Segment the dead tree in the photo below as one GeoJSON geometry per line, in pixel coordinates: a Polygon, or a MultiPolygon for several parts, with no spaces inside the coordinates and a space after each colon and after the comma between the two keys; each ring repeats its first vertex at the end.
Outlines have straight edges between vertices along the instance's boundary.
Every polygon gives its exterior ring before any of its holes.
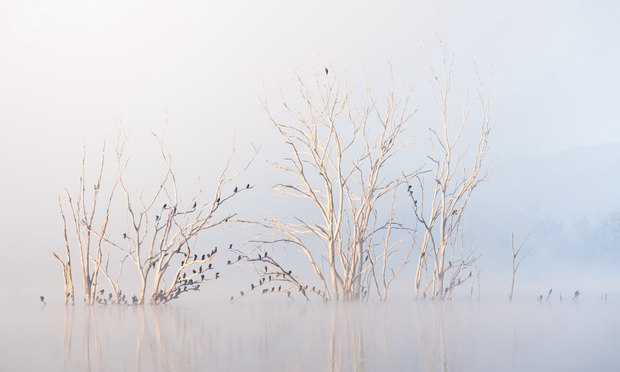
{"type": "Polygon", "coordinates": [[[419,298],[424,271],[429,260],[432,265],[432,274],[427,285],[432,297],[443,299],[450,290],[450,286],[445,287],[444,278],[449,268],[447,254],[453,247],[461,233],[468,202],[474,190],[479,184],[488,180],[486,156],[489,150],[488,141],[491,130],[489,105],[490,95],[490,83],[487,93],[484,92],[484,85],[479,78],[480,88],[475,99],[471,100],[468,93],[462,105],[461,118],[454,132],[449,118],[451,73],[453,61],[447,61],[445,48],[443,48],[443,78],[440,79],[432,68],[430,69],[431,79],[435,100],[441,115],[440,131],[429,127],[429,136],[434,156],[428,156],[434,169],[432,179],[425,179],[421,174],[416,177],[417,185],[409,184],[408,190],[409,196],[412,201],[414,215],[424,233],[418,259],[415,280],[415,297],[419,298]],[[479,138],[475,154],[468,154],[469,146],[462,153],[457,153],[465,127],[469,122],[470,113],[477,103],[481,109],[479,138]]]}
{"type": "MultiPolygon", "coordinates": [[[[81,256],[86,258],[81,261],[87,294],[85,302],[89,304],[142,304],[146,301],[156,304],[169,302],[188,292],[199,291],[201,284],[220,278],[211,260],[218,254],[217,247],[210,249],[198,245],[198,236],[211,229],[232,223],[236,213],[222,214],[221,208],[230,199],[252,189],[250,185],[233,188],[232,182],[249,167],[256,155],[243,167],[231,176],[227,176],[235,146],[220,176],[211,200],[200,202],[202,195],[201,188],[186,204],[180,199],[170,154],[165,151],[163,136],[156,136],[165,168],[165,174],[151,197],[144,197],[143,192],[132,193],[123,179],[130,163],[124,156],[124,150],[128,135],[121,126],[113,143],[116,165],[116,179],[109,193],[107,207],[99,217],[102,221],[101,228],[95,228],[92,222],[95,214],[96,202],[87,216],[84,211],[82,194],[74,206],[68,193],[76,227],[76,234],[81,256]],[[121,287],[120,280],[125,262],[133,263],[139,277],[138,294],[129,299],[121,287]],[[117,190],[122,194],[124,215],[113,215],[111,209],[117,190]],[[97,275],[102,273],[112,289],[105,298],[104,290],[97,291],[97,275]],[[126,228],[120,233],[110,234],[107,227],[111,221],[126,221],[126,228]],[[92,249],[87,243],[96,239],[96,249],[92,249]],[[146,298],[148,289],[152,291],[150,297],[146,298]],[[118,262],[118,269],[114,269],[114,262],[118,262]],[[88,268],[92,260],[94,268],[88,268]]],[[[100,189],[105,153],[104,151],[98,182],[95,186],[94,201],[100,189]]],[[[71,257],[67,239],[67,256],[71,257]]]]}
{"type": "Polygon", "coordinates": [[[62,260],[58,254],[54,251],[51,252],[54,256],[60,263],[62,267],[64,288],[64,292],[63,293],[65,304],[68,304],[70,299],[72,306],[75,302],[75,297],[73,280],[71,266],[71,256],[69,243],[67,234],[67,230],[66,219],[64,214],[62,210],[62,205],[60,196],[59,195],[58,200],[63,221],[63,226],[64,236],[66,251],[66,262],[62,260]]]}
{"type": "MultiPolygon", "coordinates": [[[[515,281],[516,273],[521,263],[526,256],[531,252],[532,248],[530,248],[520,259],[516,259],[521,251],[521,250],[528,239],[530,235],[528,234],[517,250],[515,252],[514,243],[514,234],[511,234],[511,240],[512,262],[512,276],[511,289],[509,294],[509,298],[512,302],[515,281]]],[[[549,294],[550,296],[551,292],[550,290],[549,294]]]]}
{"type": "Polygon", "coordinates": [[[263,231],[255,236],[254,241],[260,244],[295,245],[306,257],[327,299],[337,299],[341,296],[345,299],[358,298],[362,288],[362,277],[377,261],[364,260],[369,251],[368,243],[390,226],[394,229],[403,227],[391,222],[379,223],[375,212],[381,198],[412,177],[416,172],[386,180],[382,173],[391,158],[412,141],[399,141],[412,114],[407,109],[408,94],[401,100],[396,98],[393,83],[383,109],[379,109],[367,83],[363,105],[357,110],[352,108],[352,88],[335,74],[317,73],[315,89],[306,85],[297,73],[293,80],[301,94],[306,109],[300,112],[283,100],[283,105],[291,117],[291,121],[280,121],[273,116],[264,91],[260,101],[269,119],[293,154],[283,162],[270,162],[277,168],[283,171],[293,179],[292,183],[279,183],[273,187],[280,194],[309,201],[319,221],[313,223],[315,216],[305,217],[296,212],[290,222],[272,215],[260,221],[245,221],[249,224],[262,227],[263,231]]]}

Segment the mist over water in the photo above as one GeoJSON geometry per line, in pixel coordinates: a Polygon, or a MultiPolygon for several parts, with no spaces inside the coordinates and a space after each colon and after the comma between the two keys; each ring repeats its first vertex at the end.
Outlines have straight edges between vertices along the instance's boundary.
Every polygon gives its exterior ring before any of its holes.
{"type": "Polygon", "coordinates": [[[476,301],[427,301],[351,303],[286,302],[258,301],[181,306],[36,306],[18,310],[5,304],[2,308],[2,332],[0,336],[0,358],[3,370],[10,371],[227,371],[255,370],[306,371],[555,371],[616,370],[619,365],[615,354],[620,343],[620,307],[613,302],[593,301],[576,302],[566,299],[540,302],[476,301]]]}

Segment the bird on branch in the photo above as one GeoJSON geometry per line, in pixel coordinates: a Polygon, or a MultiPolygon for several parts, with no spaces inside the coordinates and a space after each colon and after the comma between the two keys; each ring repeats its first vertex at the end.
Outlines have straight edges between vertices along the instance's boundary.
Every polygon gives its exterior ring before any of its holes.
{"type": "Polygon", "coordinates": [[[44,299],[44,296],[40,296],[40,300],[45,306],[46,304],[46,303],[44,299]]]}
{"type": "Polygon", "coordinates": [[[328,68],[326,67],[324,67],[325,73],[327,76],[328,72],[328,68]]]}

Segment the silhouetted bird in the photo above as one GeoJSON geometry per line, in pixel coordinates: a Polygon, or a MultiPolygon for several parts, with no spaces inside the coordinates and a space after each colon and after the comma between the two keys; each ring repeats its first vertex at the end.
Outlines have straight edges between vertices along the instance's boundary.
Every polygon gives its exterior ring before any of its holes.
{"type": "Polygon", "coordinates": [[[228,260],[227,263],[229,266],[231,264],[231,260],[228,260]]]}
{"type": "Polygon", "coordinates": [[[202,273],[203,270],[201,265],[199,268],[199,273],[202,273]]]}
{"type": "Polygon", "coordinates": [[[472,277],[472,273],[470,270],[469,277],[472,277]]]}
{"type": "Polygon", "coordinates": [[[547,297],[546,300],[550,300],[549,299],[552,293],[552,289],[550,289],[547,297]]]}
{"type": "Polygon", "coordinates": [[[291,297],[291,292],[289,291],[287,291],[287,297],[291,297]]]}
{"type": "Polygon", "coordinates": [[[244,292],[242,291],[240,291],[241,298],[242,297],[244,296],[244,292]]]}
{"type": "Polygon", "coordinates": [[[219,272],[216,272],[216,277],[214,278],[218,279],[219,277],[219,272]]]}
{"type": "Polygon", "coordinates": [[[233,244],[230,244],[229,249],[232,249],[233,248],[233,244]]]}
{"type": "Polygon", "coordinates": [[[253,283],[251,285],[251,289],[254,290],[254,286],[255,287],[253,283]]]}
{"type": "Polygon", "coordinates": [[[261,255],[259,252],[258,256],[258,260],[261,260],[261,255]]]}
{"type": "Polygon", "coordinates": [[[234,296],[231,296],[230,301],[233,302],[234,298],[234,296]]]}
{"type": "Polygon", "coordinates": [[[281,291],[281,286],[279,286],[278,289],[278,291],[281,291]]]}
{"type": "Polygon", "coordinates": [[[313,285],[312,290],[315,291],[315,286],[314,287],[313,285]]]}
{"type": "Polygon", "coordinates": [[[250,184],[248,183],[246,187],[248,190],[250,188],[250,184]]]}
{"type": "Polygon", "coordinates": [[[543,297],[543,295],[541,295],[538,297],[538,301],[542,301],[543,297]]]}
{"type": "Polygon", "coordinates": [[[217,253],[218,247],[217,249],[217,245],[214,249],[213,254],[217,253]]]}
{"type": "Polygon", "coordinates": [[[99,291],[102,296],[104,292],[104,289],[102,289],[99,291]]]}
{"type": "Polygon", "coordinates": [[[291,276],[292,272],[293,271],[288,271],[288,275],[291,276]]]}
{"type": "Polygon", "coordinates": [[[579,294],[579,290],[577,290],[574,295],[573,301],[574,300],[578,299],[580,292],[579,294]]]}
{"type": "Polygon", "coordinates": [[[203,254],[201,259],[204,260],[205,260],[205,256],[206,258],[205,254],[203,254]]]}
{"type": "Polygon", "coordinates": [[[327,76],[328,72],[328,68],[326,67],[324,69],[327,76]]]}
{"type": "Polygon", "coordinates": [[[127,237],[126,233],[123,233],[123,238],[126,239],[127,237]]]}
{"type": "Polygon", "coordinates": [[[238,192],[238,188],[236,186],[234,189],[234,193],[237,193],[238,192]]]}
{"type": "Polygon", "coordinates": [[[186,273],[183,273],[183,279],[187,278],[186,277],[186,273]]]}
{"type": "Polygon", "coordinates": [[[412,185],[409,185],[408,187],[408,191],[411,191],[412,187],[412,185]]]}
{"type": "Polygon", "coordinates": [[[205,274],[201,275],[201,280],[204,280],[205,275],[203,275],[205,274]]]}
{"type": "Polygon", "coordinates": [[[181,266],[183,266],[185,262],[186,261],[182,261],[181,264],[181,266]]]}
{"type": "Polygon", "coordinates": [[[194,256],[194,260],[197,260],[198,256],[196,253],[194,256]]]}
{"type": "Polygon", "coordinates": [[[40,296],[40,300],[45,306],[46,304],[46,302],[44,300],[44,296],[40,296]]]}
{"type": "Polygon", "coordinates": [[[166,209],[167,208],[167,204],[164,204],[162,209],[166,209]]]}
{"type": "Polygon", "coordinates": [[[452,215],[456,215],[458,212],[458,208],[456,211],[455,209],[452,213],[452,215]]]}
{"type": "Polygon", "coordinates": [[[193,206],[194,210],[197,206],[197,202],[194,202],[193,206]]]}
{"type": "Polygon", "coordinates": [[[159,215],[156,215],[156,220],[157,222],[160,218],[159,215]]]}
{"type": "Polygon", "coordinates": [[[210,263],[208,267],[210,270],[212,267],[212,263],[210,263]]]}
{"type": "Polygon", "coordinates": [[[241,260],[242,256],[240,255],[238,255],[238,261],[241,260]]]}
{"type": "Polygon", "coordinates": [[[196,270],[192,270],[194,275],[195,273],[196,275],[196,270]]]}
{"type": "Polygon", "coordinates": [[[268,270],[268,266],[264,266],[266,267],[264,268],[266,273],[268,270]]]}
{"type": "Polygon", "coordinates": [[[265,258],[267,258],[268,254],[268,252],[265,252],[264,257],[265,258]]]}
{"type": "Polygon", "coordinates": [[[218,203],[219,204],[221,199],[218,197],[216,201],[216,203],[218,203]]]}

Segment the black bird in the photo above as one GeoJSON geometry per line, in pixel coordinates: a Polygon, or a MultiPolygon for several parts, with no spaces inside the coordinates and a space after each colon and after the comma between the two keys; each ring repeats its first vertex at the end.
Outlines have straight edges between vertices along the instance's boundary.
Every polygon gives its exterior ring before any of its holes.
{"type": "Polygon", "coordinates": [[[199,268],[199,273],[202,273],[203,270],[201,265],[199,268]]]}
{"type": "Polygon", "coordinates": [[[208,267],[208,269],[211,269],[212,267],[212,263],[210,263],[208,267]]]}
{"type": "Polygon", "coordinates": [[[194,260],[197,260],[198,256],[196,253],[194,256],[194,260]]]}
{"type": "Polygon", "coordinates": [[[162,209],[166,209],[167,208],[167,204],[164,204],[162,209]]]}
{"type": "Polygon", "coordinates": [[[201,275],[201,280],[204,280],[204,275],[205,274],[201,275]]]}
{"type": "Polygon", "coordinates": [[[550,289],[547,297],[546,300],[550,300],[549,299],[552,293],[552,289],[550,289]]]}
{"type": "Polygon", "coordinates": [[[157,222],[160,218],[159,215],[156,215],[156,220],[157,222]]]}
{"type": "Polygon", "coordinates": [[[244,296],[244,292],[242,291],[240,291],[241,298],[242,297],[244,296]]]}
{"type": "Polygon", "coordinates": [[[126,239],[127,237],[126,233],[123,233],[123,238],[126,239]]]}
{"type": "Polygon", "coordinates": [[[229,249],[232,249],[233,245],[234,244],[230,244],[229,249]]]}
{"type": "Polygon", "coordinates": [[[278,291],[281,291],[281,286],[279,286],[278,289],[278,291]]]}
{"type": "Polygon", "coordinates": [[[457,209],[453,211],[452,214],[452,215],[456,215],[458,213],[458,209],[457,209]]]}
{"type": "Polygon", "coordinates": [[[251,287],[251,289],[254,290],[254,285],[252,282],[251,287]]]}
{"type": "Polygon", "coordinates": [[[219,272],[216,272],[216,279],[220,278],[219,277],[219,272]]]}
{"type": "Polygon", "coordinates": [[[291,276],[292,272],[293,271],[288,271],[288,275],[291,276]]]}
{"type": "Polygon", "coordinates": [[[181,266],[183,266],[185,262],[186,261],[182,261],[181,264],[181,266]]]}
{"type": "Polygon", "coordinates": [[[313,285],[312,290],[315,291],[315,286],[314,287],[313,285]]]}
{"type": "Polygon", "coordinates": [[[574,295],[573,301],[574,300],[578,299],[580,292],[579,294],[579,290],[577,290],[574,295]]]}
{"type": "Polygon", "coordinates": [[[248,190],[250,188],[250,184],[248,183],[246,187],[248,190]]]}
{"type": "Polygon", "coordinates": [[[217,253],[217,247],[215,247],[213,253],[213,254],[217,253]]]}
{"type": "Polygon", "coordinates": [[[538,297],[538,301],[542,301],[543,297],[543,295],[541,295],[538,297]]]}
{"type": "Polygon", "coordinates": [[[268,254],[268,252],[265,252],[264,258],[267,258],[268,254]]]}
{"type": "Polygon", "coordinates": [[[234,189],[234,193],[237,193],[238,192],[238,188],[236,186],[234,189]]]}
{"type": "Polygon", "coordinates": [[[238,261],[241,260],[242,256],[240,255],[238,255],[238,261]]]}
{"type": "Polygon", "coordinates": [[[472,277],[472,273],[470,270],[469,277],[472,277]]]}
{"type": "Polygon", "coordinates": [[[197,206],[197,202],[194,202],[193,206],[194,210],[197,206]]]}
{"type": "Polygon", "coordinates": [[[265,272],[269,271],[268,270],[268,266],[265,266],[265,272]]]}
{"type": "Polygon", "coordinates": [[[326,67],[324,69],[327,76],[328,72],[328,68],[326,67]]]}
{"type": "Polygon", "coordinates": [[[271,292],[274,292],[275,287],[272,287],[271,290],[271,292]]]}
{"type": "Polygon", "coordinates": [[[229,266],[231,264],[231,260],[228,260],[227,263],[229,266]]]}
{"type": "Polygon", "coordinates": [[[211,258],[211,254],[210,253],[206,255],[208,256],[206,257],[211,258]]]}
{"type": "Polygon", "coordinates": [[[104,292],[104,289],[102,289],[99,291],[102,296],[104,292]]]}
{"type": "Polygon", "coordinates": [[[195,273],[196,275],[196,270],[192,270],[194,275],[195,273]]]}
{"type": "Polygon", "coordinates": [[[218,197],[216,201],[216,203],[218,203],[219,204],[221,199],[218,197]]]}
{"type": "Polygon", "coordinates": [[[205,260],[205,254],[203,254],[201,259],[204,260],[205,260]]]}
{"type": "Polygon", "coordinates": [[[183,279],[187,278],[186,277],[186,273],[183,273],[183,279]]]}
{"type": "Polygon", "coordinates": [[[270,274],[268,278],[270,282],[272,279],[270,274]]]}
{"type": "Polygon", "coordinates": [[[287,297],[291,297],[291,295],[290,291],[287,291],[287,297]]]}
{"type": "Polygon", "coordinates": [[[46,304],[44,300],[44,296],[40,296],[40,300],[45,306],[46,304]]]}
{"type": "Polygon", "coordinates": [[[233,302],[234,298],[234,296],[231,296],[230,301],[233,302]]]}
{"type": "Polygon", "coordinates": [[[111,300],[113,296],[112,297],[112,293],[110,293],[108,299],[111,300]]]}
{"type": "Polygon", "coordinates": [[[261,260],[261,255],[259,252],[258,256],[258,260],[261,260]]]}

